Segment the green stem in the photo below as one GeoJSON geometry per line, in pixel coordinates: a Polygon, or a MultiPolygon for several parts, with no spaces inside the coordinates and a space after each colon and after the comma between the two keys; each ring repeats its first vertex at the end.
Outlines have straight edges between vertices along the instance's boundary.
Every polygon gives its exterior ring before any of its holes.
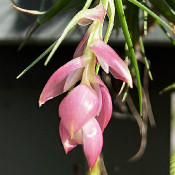
{"type": "Polygon", "coordinates": [[[140,114],[142,117],[142,95],[141,84],[140,75],[137,62],[135,55],[135,54],[133,46],[130,35],[127,24],[123,8],[122,0],[115,0],[117,12],[118,12],[118,15],[122,28],[128,48],[129,54],[133,65],[135,69],[136,76],[138,89],[139,102],[140,110],[140,114]]]}
{"type": "Polygon", "coordinates": [[[114,24],[115,10],[115,6],[113,1],[111,1],[111,4],[109,4],[107,12],[108,10],[108,17],[109,19],[108,26],[104,40],[105,43],[107,43],[112,32],[114,24]]]}
{"type": "MultiPolygon", "coordinates": [[[[147,24],[148,18],[148,14],[144,9],[143,11],[144,25],[144,33],[145,37],[147,34],[147,24]]],[[[147,3],[146,0],[142,0],[142,3],[146,6],[147,3]]]]}
{"type": "Polygon", "coordinates": [[[86,9],[88,9],[92,2],[92,0],[87,0],[83,8],[83,10],[86,9]]]}

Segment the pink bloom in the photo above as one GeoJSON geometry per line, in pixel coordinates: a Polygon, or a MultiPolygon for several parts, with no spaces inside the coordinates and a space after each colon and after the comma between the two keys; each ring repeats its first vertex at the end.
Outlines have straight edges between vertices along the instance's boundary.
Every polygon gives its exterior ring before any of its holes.
{"type": "Polygon", "coordinates": [[[101,66],[106,73],[109,73],[109,71],[111,72],[113,76],[117,79],[120,79],[127,83],[132,87],[132,78],[128,68],[126,64],[125,63],[112,48],[101,40],[95,40],[90,46],[90,48],[96,56],[101,66]]]}

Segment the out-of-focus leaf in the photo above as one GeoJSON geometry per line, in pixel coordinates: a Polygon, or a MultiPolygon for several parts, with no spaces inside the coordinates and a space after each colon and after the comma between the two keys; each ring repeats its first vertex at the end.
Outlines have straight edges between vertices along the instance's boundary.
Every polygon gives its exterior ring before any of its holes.
{"type": "Polygon", "coordinates": [[[156,20],[156,22],[161,29],[165,34],[165,35],[171,42],[175,47],[175,41],[172,37],[170,33],[166,30],[160,22],[156,20]]]}
{"type": "Polygon", "coordinates": [[[65,8],[72,0],[58,0],[53,6],[50,10],[49,10],[43,15],[38,18],[36,22],[35,22],[27,33],[26,37],[22,43],[19,48],[19,50],[23,47],[30,37],[40,26],[48,21],[57,14],[65,8]]]}
{"type": "Polygon", "coordinates": [[[73,0],[62,10],[66,10],[64,11],[68,10],[78,7],[85,4],[86,0],[73,0]]]}
{"type": "Polygon", "coordinates": [[[175,90],[175,83],[172,84],[165,88],[161,91],[158,93],[161,95],[164,93],[168,92],[172,90],[175,90]]]}
{"type": "Polygon", "coordinates": [[[139,35],[139,17],[138,19],[139,15],[139,8],[133,4],[131,2],[127,1],[125,13],[126,14],[126,18],[128,26],[128,27],[132,41],[133,45],[135,45],[135,43],[138,39],[139,35]]]}
{"type": "Polygon", "coordinates": [[[175,11],[175,0],[165,0],[171,8],[175,11]]]}
{"type": "Polygon", "coordinates": [[[165,0],[150,0],[150,1],[152,4],[156,9],[157,10],[169,21],[175,24],[175,12],[168,4],[165,0]]]}
{"type": "Polygon", "coordinates": [[[40,16],[37,20],[37,23],[41,24],[39,25],[43,24],[48,21],[57,14],[65,8],[72,0],[58,0],[53,6],[46,14],[41,17],[40,16]]]}

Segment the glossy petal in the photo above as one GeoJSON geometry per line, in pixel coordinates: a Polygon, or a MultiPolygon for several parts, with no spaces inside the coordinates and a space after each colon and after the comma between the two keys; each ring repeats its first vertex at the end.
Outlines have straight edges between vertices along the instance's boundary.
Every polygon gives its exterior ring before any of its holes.
{"type": "Polygon", "coordinates": [[[85,15],[85,18],[80,19],[78,23],[80,25],[84,25],[82,26],[90,24],[93,20],[102,21],[104,20],[105,14],[105,10],[103,6],[104,5],[98,5],[94,8],[86,10],[88,11],[84,13],[87,13],[83,15],[85,15]]]}
{"type": "Polygon", "coordinates": [[[98,95],[99,99],[100,102],[101,100],[101,106],[100,110],[99,115],[96,116],[96,120],[97,120],[101,128],[102,132],[103,132],[109,122],[111,118],[112,112],[112,102],[110,94],[107,87],[105,85],[101,79],[97,76],[93,77],[93,78],[91,82],[94,85],[92,86],[97,88],[95,88],[96,91],[100,91],[100,93],[98,92],[96,93],[101,95],[98,95]],[[97,87],[95,86],[98,86],[98,89],[97,87]]]}
{"type": "Polygon", "coordinates": [[[86,157],[89,165],[89,167],[91,170],[94,165],[101,152],[103,143],[103,139],[101,129],[97,121],[93,118],[94,119],[89,120],[89,122],[85,125],[84,126],[82,130],[83,130],[83,146],[85,154],[86,157]]]}
{"type": "Polygon", "coordinates": [[[46,102],[46,101],[51,99],[63,93],[64,83],[65,85],[66,78],[70,72],[76,70],[85,66],[85,61],[84,61],[79,57],[70,61],[66,64],[61,67],[55,72],[53,74],[48,81],[45,86],[40,96],[39,102],[39,106],[40,106],[46,102]]]}
{"type": "Polygon", "coordinates": [[[64,92],[68,91],[68,90],[73,86],[81,79],[82,75],[84,69],[82,68],[78,69],[77,69],[69,73],[69,74],[66,79],[64,86],[64,92]]]}
{"type": "Polygon", "coordinates": [[[81,127],[92,118],[96,116],[99,105],[99,102],[98,97],[95,91],[88,86],[83,84],[80,84],[80,85],[74,88],[62,101],[59,107],[59,114],[63,123],[63,124],[69,133],[71,137],[72,138],[81,127]]]}
{"type": "Polygon", "coordinates": [[[102,96],[99,84],[95,83],[92,84],[93,89],[97,92],[97,94],[99,101],[99,107],[97,111],[97,117],[99,115],[102,107],[102,96]]]}
{"type": "Polygon", "coordinates": [[[89,38],[90,33],[91,32],[87,31],[84,36],[83,38],[77,47],[74,53],[73,59],[77,57],[82,56],[86,46],[87,39],[89,38]]]}
{"type": "Polygon", "coordinates": [[[99,62],[102,67],[107,74],[110,71],[116,79],[120,79],[127,83],[132,87],[132,80],[131,75],[127,66],[125,63],[117,54],[112,48],[101,40],[95,40],[90,46],[90,48],[94,53],[96,55],[99,62]]]}

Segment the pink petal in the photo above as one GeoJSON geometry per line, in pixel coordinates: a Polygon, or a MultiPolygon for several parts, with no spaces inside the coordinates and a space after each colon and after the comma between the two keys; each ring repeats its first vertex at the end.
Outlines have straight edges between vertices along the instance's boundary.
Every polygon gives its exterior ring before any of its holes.
{"type": "Polygon", "coordinates": [[[64,86],[64,92],[68,91],[73,85],[74,85],[81,79],[82,75],[84,69],[82,68],[78,69],[77,69],[69,73],[69,74],[66,79],[64,86]]]}
{"type": "Polygon", "coordinates": [[[77,47],[74,53],[73,59],[74,58],[75,58],[83,55],[86,45],[87,40],[89,37],[90,33],[91,32],[87,31],[84,36],[83,38],[77,47]]]}
{"type": "Polygon", "coordinates": [[[132,87],[132,78],[128,68],[124,61],[122,60],[112,48],[101,40],[95,40],[90,46],[90,48],[94,53],[96,55],[99,62],[102,67],[107,74],[110,69],[110,71],[116,79],[120,79],[127,83],[132,87]],[[109,65],[109,69],[108,71],[108,67],[109,65]]]}
{"type": "Polygon", "coordinates": [[[68,132],[64,126],[62,122],[63,121],[60,121],[59,130],[60,135],[63,146],[66,154],[71,150],[76,147],[78,143],[72,139],[70,139],[70,136],[68,132]]]}
{"type": "Polygon", "coordinates": [[[78,24],[80,25],[84,25],[82,26],[90,24],[93,20],[102,21],[104,20],[105,15],[106,11],[105,13],[105,7],[104,9],[103,5],[97,5],[95,8],[89,9],[85,12],[84,11],[84,15],[85,17],[79,20],[78,24]]]}
{"type": "Polygon", "coordinates": [[[107,88],[103,86],[100,87],[100,88],[102,96],[102,105],[100,113],[97,117],[96,115],[96,118],[101,128],[102,132],[103,132],[109,122],[111,118],[112,112],[112,103],[110,94],[107,88]]]}
{"type": "Polygon", "coordinates": [[[94,119],[89,120],[89,122],[85,125],[84,126],[82,130],[83,130],[83,146],[85,154],[86,157],[89,165],[89,167],[91,170],[94,165],[101,152],[103,144],[103,138],[102,134],[101,129],[97,121],[93,118],[94,119]]]}
{"type": "Polygon", "coordinates": [[[96,76],[91,80],[91,84],[92,83],[94,87],[98,86],[97,90],[101,92],[100,93],[98,92],[96,93],[102,95],[99,97],[99,101],[101,101],[101,106],[99,115],[96,116],[96,120],[97,120],[101,128],[102,132],[103,132],[109,122],[111,118],[112,112],[112,102],[110,94],[107,88],[101,79],[97,76],[96,76]]]}
{"type": "Polygon", "coordinates": [[[92,86],[93,88],[97,93],[99,101],[99,107],[97,111],[97,116],[98,116],[101,110],[102,104],[102,96],[99,84],[95,83],[93,83],[92,86]]]}
{"type": "Polygon", "coordinates": [[[51,99],[63,93],[64,83],[65,85],[66,78],[70,72],[78,69],[84,67],[85,63],[80,57],[77,58],[72,60],[67,63],[61,67],[55,72],[53,74],[48,81],[45,86],[40,96],[39,102],[39,106],[40,106],[46,102],[46,101],[51,99]]]}
{"type": "Polygon", "coordinates": [[[82,84],[80,84],[80,85],[74,88],[62,101],[59,107],[59,114],[63,123],[63,124],[69,133],[72,139],[76,133],[85,123],[91,119],[91,118],[96,116],[99,105],[99,102],[98,97],[96,93],[93,89],[86,85],[82,84]]]}

